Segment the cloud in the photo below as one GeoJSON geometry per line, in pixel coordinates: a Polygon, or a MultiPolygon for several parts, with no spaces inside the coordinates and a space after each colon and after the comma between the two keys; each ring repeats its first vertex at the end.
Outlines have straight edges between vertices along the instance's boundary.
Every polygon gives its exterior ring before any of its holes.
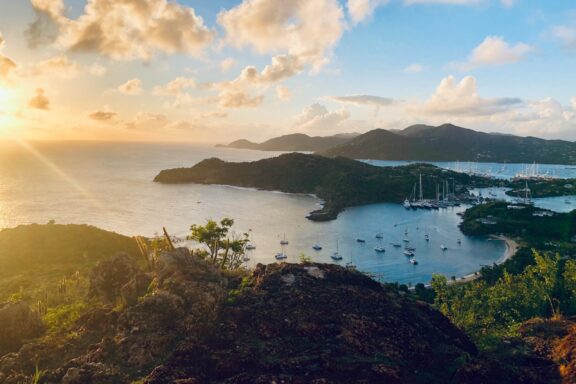
{"type": "Polygon", "coordinates": [[[89,118],[98,122],[108,122],[114,119],[117,115],[117,113],[104,109],[106,110],[99,110],[89,114],[88,116],[89,118]]]}
{"type": "Polygon", "coordinates": [[[497,36],[488,36],[481,44],[474,49],[472,53],[465,62],[457,63],[452,63],[452,66],[460,70],[465,71],[484,66],[497,66],[515,63],[523,60],[536,49],[528,44],[520,43],[512,46],[501,37],[497,36]]]}
{"type": "Polygon", "coordinates": [[[415,63],[410,65],[405,68],[404,68],[403,72],[406,73],[410,74],[419,73],[423,71],[423,66],[420,64],[415,63]]]}
{"type": "Polygon", "coordinates": [[[161,86],[156,86],[154,89],[154,94],[164,96],[178,96],[184,94],[186,90],[196,88],[197,85],[195,79],[191,78],[182,77],[178,77],[166,84],[161,86]]]}
{"type": "Polygon", "coordinates": [[[574,97],[572,97],[571,100],[571,106],[574,111],[576,111],[576,96],[574,97]]]}
{"type": "Polygon", "coordinates": [[[347,0],[347,6],[348,12],[351,18],[353,23],[358,23],[368,19],[372,16],[376,8],[387,5],[389,2],[389,0],[347,0]]]}
{"type": "Polygon", "coordinates": [[[49,98],[45,95],[45,90],[41,88],[37,88],[35,92],[35,96],[32,97],[28,102],[28,106],[31,108],[46,111],[50,109],[50,102],[49,98]]]}
{"type": "Polygon", "coordinates": [[[142,86],[142,82],[139,78],[136,78],[129,80],[123,84],[118,87],[117,90],[119,92],[126,95],[139,95],[143,92],[142,86]]]}
{"type": "Polygon", "coordinates": [[[16,63],[6,56],[2,55],[2,51],[5,45],[5,41],[1,32],[0,34],[0,82],[7,81],[10,75],[17,67],[16,63]]]}
{"type": "Polygon", "coordinates": [[[157,114],[146,112],[138,112],[132,120],[125,124],[125,128],[129,129],[146,130],[152,130],[164,127],[171,122],[169,118],[162,114],[157,114]]]}
{"type": "Polygon", "coordinates": [[[119,60],[141,59],[146,60],[152,59],[156,53],[172,54],[181,53],[197,56],[213,41],[214,32],[206,27],[202,18],[196,15],[194,9],[166,0],[125,0],[121,1],[99,0],[88,0],[83,13],[77,19],[69,19],[64,14],[64,5],[62,0],[32,0],[32,4],[37,15],[37,19],[29,28],[27,32],[28,39],[31,46],[39,45],[43,36],[49,36],[52,32],[52,40],[57,41],[64,48],[77,52],[98,53],[119,60]]]}
{"type": "Polygon", "coordinates": [[[504,7],[509,8],[513,7],[515,5],[516,1],[517,0],[501,0],[501,3],[504,7]]]}
{"type": "Polygon", "coordinates": [[[572,110],[568,110],[559,102],[552,98],[546,98],[542,100],[527,102],[525,107],[511,112],[505,116],[506,120],[515,130],[518,134],[550,137],[563,137],[570,136],[576,139],[576,113],[572,110]]]}
{"type": "Polygon", "coordinates": [[[259,0],[244,0],[241,4],[231,9],[223,11],[218,15],[218,21],[226,33],[226,42],[237,48],[250,47],[256,52],[262,54],[275,54],[282,53],[300,57],[301,61],[312,64],[317,71],[326,62],[331,50],[341,38],[345,28],[344,13],[341,6],[337,0],[316,0],[312,1],[302,0],[279,1],[259,0]]]}
{"type": "Polygon", "coordinates": [[[220,90],[219,98],[221,106],[228,108],[255,107],[260,105],[263,100],[263,96],[250,97],[248,94],[254,90],[261,92],[265,91],[268,87],[298,74],[304,69],[304,65],[299,56],[289,55],[278,55],[271,58],[271,63],[267,65],[259,72],[257,68],[253,66],[248,66],[243,69],[237,78],[231,81],[209,84],[209,87],[220,90]]]}
{"type": "Polygon", "coordinates": [[[337,129],[339,125],[350,118],[350,113],[346,110],[339,110],[331,113],[326,107],[318,103],[316,103],[304,108],[300,115],[295,119],[295,127],[300,130],[307,131],[328,131],[337,129]]]}
{"type": "Polygon", "coordinates": [[[18,72],[19,76],[24,78],[31,77],[41,77],[51,79],[55,77],[67,79],[75,78],[81,74],[84,73],[95,76],[102,76],[106,71],[107,68],[97,63],[87,66],[82,65],[70,60],[66,55],[59,55],[21,68],[18,72]]]}
{"type": "Polygon", "coordinates": [[[351,96],[336,96],[329,98],[335,101],[346,104],[363,105],[381,107],[386,106],[390,106],[396,102],[392,99],[378,96],[366,95],[353,95],[351,96]]]}
{"type": "Polygon", "coordinates": [[[276,89],[276,95],[279,100],[282,100],[287,101],[291,99],[292,95],[292,93],[289,88],[288,88],[284,86],[277,86],[276,89]]]}
{"type": "Polygon", "coordinates": [[[220,62],[220,68],[222,72],[227,72],[233,68],[236,64],[236,60],[230,57],[225,59],[220,62]]]}
{"type": "Polygon", "coordinates": [[[219,99],[219,103],[221,107],[226,108],[241,108],[248,107],[252,108],[260,106],[263,102],[264,96],[261,95],[252,97],[246,93],[243,92],[225,91],[220,94],[219,99]]]}
{"type": "Polygon", "coordinates": [[[202,114],[201,116],[202,118],[211,119],[224,119],[228,117],[228,113],[224,112],[214,111],[216,112],[211,112],[202,114]]]}
{"type": "Polygon", "coordinates": [[[517,98],[483,98],[478,95],[477,82],[475,78],[471,76],[464,77],[459,83],[453,76],[448,76],[442,80],[432,96],[422,105],[415,108],[411,108],[413,112],[418,112],[431,115],[444,115],[449,117],[456,116],[487,116],[504,112],[511,107],[517,106],[522,104],[522,100],[517,98]]]}
{"type": "Polygon", "coordinates": [[[572,50],[572,49],[576,49],[576,27],[561,25],[553,28],[552,31],[553,36],[561,43],[564,48],[572,50]]]}

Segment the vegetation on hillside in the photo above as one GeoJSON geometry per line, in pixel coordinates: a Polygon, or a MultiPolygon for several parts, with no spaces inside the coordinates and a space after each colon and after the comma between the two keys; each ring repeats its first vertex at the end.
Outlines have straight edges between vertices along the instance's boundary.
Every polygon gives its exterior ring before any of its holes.
{"type": "Polygon", "coordinates": [[[422,174],[424,198],[432,199],[436,197],[436,188],[446,180],[450,180],[450,185],[455,184],[458,191],[463,192],[468,187],[491,186],[491,180],[446,170],[427,164],[418,164],[396,167],[377,167],[361,162],[344,158],[327,158],[322,156],[293,153],[277,157],[253,162],[237,163],[228,163],[216,158],[205,160],[190,168],[183,168],[164,170],[157,175],[154,181],[162,183],[182,183],[223,184],[267,190],[277,190],[290,193],[314,194],[325,201],[323,213],[328,213],[328,219],[334,219],[341,210],[351,206],[382,202],[400,202],[411,195],[422,174]]]}

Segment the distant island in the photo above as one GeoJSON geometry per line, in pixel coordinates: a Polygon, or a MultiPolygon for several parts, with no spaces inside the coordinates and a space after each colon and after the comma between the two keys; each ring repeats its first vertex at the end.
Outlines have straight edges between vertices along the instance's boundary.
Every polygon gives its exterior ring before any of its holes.
{"type": "Polygon", "coordinates": [[[322,209],[311,213],[307,218],[317,221],[333,220],[346,207],[383,202],[401,202],[412,194],[415,186],[422,174],[423,198],[428,199],[436,198],[437,187],[449,179],[451,187],[459,193],[466,193],[469,187],[491,186],[494,182],[486,178],[446,170],[427,164],[417,164],[395,167],[377,167],[362,162],[341,157],[329,158],[317,155],[293,153],[253,162],[231,163],[215,158],[205,160],[190,168],[180,168],[161,171],[155,178],[155,182],[171,184],[181,183],[218,184],[254,188],[264,190],[274,190],[291,193],[314,194],[325,201],[322,209]]]}
{"type": "Polygon", "coordinates": [[[238,149],[246,149],[266,151],[291,151],[314,152],[323,151],[343,144],[360,134],[355,133],[334,135],[325,137],[312,137],[305,134],[296,133],[273,138],[261,143],[255,143],[245,139],[237,140],[227,145],[217,145],[217,147],[233,148],[238,149]]]}
{"type": "Polygon", "coordinates": [[[440,126],[414,125],[402,130],[392,130],[376,129],[360,135],[341,135],[326,137],[311,137],[301,134],[296,134],[278,137],[259,144],[253,143],[246,140],[238,140],[224,147],[264,150],[269,151],[312,151],[322,155],[331,157],[340,156],[357,159],[430,161],[458,161],[516,163],[576,164],[576,143],[562,140],[547,140],[538,138],[480,132],[450,124],[445,124],[440,126]]]}

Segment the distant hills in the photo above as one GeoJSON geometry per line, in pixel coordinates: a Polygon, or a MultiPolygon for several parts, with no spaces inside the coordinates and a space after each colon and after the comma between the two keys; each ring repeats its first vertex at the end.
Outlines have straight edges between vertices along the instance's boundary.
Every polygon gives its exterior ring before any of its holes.
{"type": "Polygon", "coordinates": [[[256,143],[243,139],[235,141],[227,145],[219,145],[219,147],[223,147],[241,149],[247,149],[267,151],[305,151],[314,152],[323,151],[343,144],[347,142],[351,139],[360,135],[356,133],[344,134],[340,134],[332,136],[322,137],[312,137],[305,134],[296,133],[273,138],[261,143],[256,143]]]}
{"type": "Polygon", "coordinates": [[[272,139],[260,144],[252,143],[246,140],[238,140],[227,147],[264,150],[293,151],[313,151],[319,154],[330,157],[341,156],[356,159],[429,161],[458,161],[528,163],[535,162],[553,164],[576,164],[576,143],[562,140],[547,140],[538,138],[480,132],[450,124],[445,124],[440,126],[414,125],[402,130],[393,130],[375,129],[363,134],[325,137],[311,137],[301,134],[288,135],[272,139]]]}

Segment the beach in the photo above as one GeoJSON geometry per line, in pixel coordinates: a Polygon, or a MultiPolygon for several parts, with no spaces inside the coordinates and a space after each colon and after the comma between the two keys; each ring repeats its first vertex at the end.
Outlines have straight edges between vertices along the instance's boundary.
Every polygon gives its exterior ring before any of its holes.
{"type": "MultiPolygon", "coordinates": [[[[499,265],[505,262],[509,259],[515,255],[519,248],[519,244],[514,240],[508,237],[499,235],[492,235],[489,239],[499,241],[504,241],[506,246],[506,250],[500,260],[495,264],[499,265]]],[[[473,281],[477,279],[481,276],[479,271],[466,275],[455,280],[449,280],[448,283],[449,285],[454,284],[460,284],[467,283],[473,281]]]]}

